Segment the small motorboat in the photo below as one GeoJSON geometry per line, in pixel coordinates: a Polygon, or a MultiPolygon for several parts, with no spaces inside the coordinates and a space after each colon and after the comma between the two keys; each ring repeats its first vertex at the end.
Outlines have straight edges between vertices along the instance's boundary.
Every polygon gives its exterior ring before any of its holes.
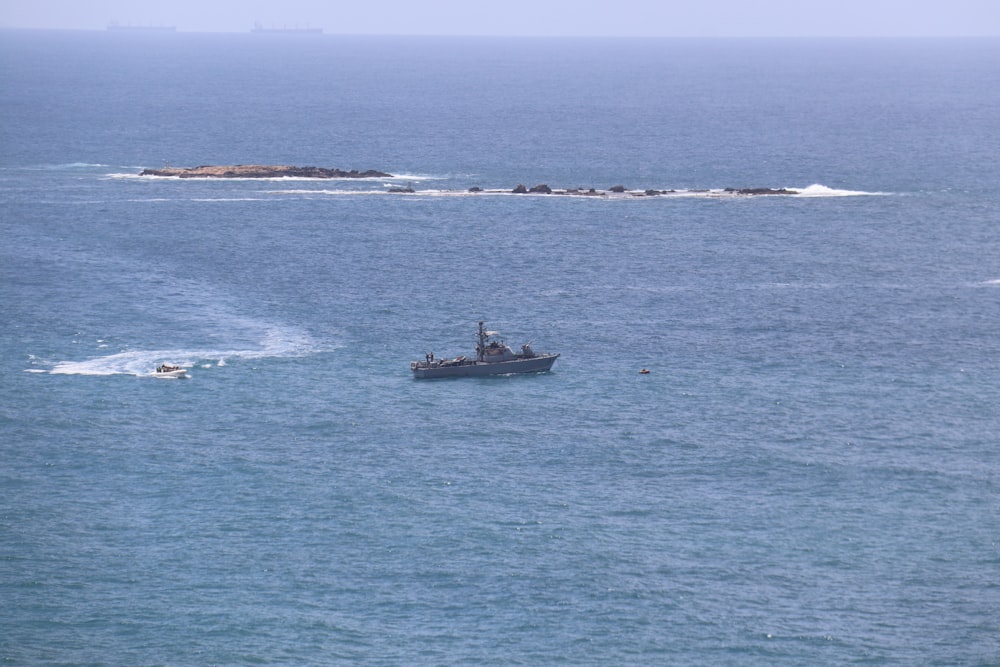
{"type": "Polygon", "coordinates": [[[167,378],[182,378],[187,377],[187,369],[179,366],[175,366],[167,364],[162,364],[156,367],[155,374],[156,377],[167,378]]]}

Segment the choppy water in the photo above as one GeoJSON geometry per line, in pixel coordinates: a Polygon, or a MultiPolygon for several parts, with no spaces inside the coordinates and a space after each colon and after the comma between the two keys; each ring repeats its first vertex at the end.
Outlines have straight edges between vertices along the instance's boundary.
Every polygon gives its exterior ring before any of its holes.
{"type": "Polygon", "coordinates": [[[1000,557],[998,543],[1000,255],[997,251],[1000,46],[997,41],[487,40],[317,37],[301,41],[239,36],[0,32],[0,305],[0,598],[0,653],[7,664],[996,664],[1000,659],[1000,557]],[[562,354],[551,374],[418,382],[409,377],[409,360],[470,353],[479,318],[521,343],[562,354]],[[383,170],[398,176],[378,181],[200,181],[137,177],[141,168],[174,165],[272,163],[383,170]],[[623,183],[621,196],[511,195],[518,184],[605,190],[623,183]],[[720,191],[728,187],[794,188],[800,196],[737,197],[720,191]],[[149,376],[165,360],[191,367],[183,382],[149,376]]]}

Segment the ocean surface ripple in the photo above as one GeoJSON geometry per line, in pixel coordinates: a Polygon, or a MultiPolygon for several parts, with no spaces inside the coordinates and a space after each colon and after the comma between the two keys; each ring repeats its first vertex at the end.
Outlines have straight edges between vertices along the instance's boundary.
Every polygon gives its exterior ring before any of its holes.
{"type": "Polygon", "coordinates": [[[1000,510],[1000,256],[997,252],[1000,43],[995,40],[470,40],[322,36],[302,42],[233,35],[0,32],[0,356],[0,657],[9,665],[326,664],[433,665],[984,665],[1000,663],[997,515],[1000,510]],[[479,319],[520,345],[561,353],[551,373],[416,382],[410,360],[471,354],[479,319]],[[315,164],[387,171],[394,178],[345,181],[147,178],[138,172],[165,164],[315,164]],[[158,381],[152,370],[164,362],[190,369],[184,381],[158,381]],[[579,194],[512,194],[521,183],[579,194]],[[796,191],[743,196],[725,187],[796,191]]]}

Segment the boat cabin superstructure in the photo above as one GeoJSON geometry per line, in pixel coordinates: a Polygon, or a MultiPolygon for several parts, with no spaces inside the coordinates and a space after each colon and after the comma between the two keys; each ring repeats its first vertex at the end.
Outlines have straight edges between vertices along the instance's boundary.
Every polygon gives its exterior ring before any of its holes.
{"type": "Polygon", "coordinates": [[[483,321],[480,321],[477,335],[478,343],[476,349],[478,362],[494,363],[535,357],[529,343],[522,344],[520,353],[516,353],[503,341],[498,332],[486,330],[483,321]]]}

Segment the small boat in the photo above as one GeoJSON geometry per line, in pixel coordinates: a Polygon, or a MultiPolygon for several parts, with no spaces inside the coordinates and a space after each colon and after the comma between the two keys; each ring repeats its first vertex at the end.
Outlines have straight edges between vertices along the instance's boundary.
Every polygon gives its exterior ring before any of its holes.
{"type": "Polygon", "coordinates": [[[452,359],[435,359],[433,353],[427,354],[423,361],[412,361],[410,366],[415,378],[473,377],[521,373],[548,372],[560,354],[554,353],[535,353],[528,342],[522,345],[519,352],[515,352],[502,340],[497,332],[485,330],[484,324],[481,320],[478,324],[476,355],[474,360],[461,355],[452,359]]]}
{"type": "Polygon", "coordinates": [[[161,364],[156,369],[154,374],[156,377],[167,378],[182,378],[187,377],[187,369],[182,367],[165,364],[161,364]]]}

